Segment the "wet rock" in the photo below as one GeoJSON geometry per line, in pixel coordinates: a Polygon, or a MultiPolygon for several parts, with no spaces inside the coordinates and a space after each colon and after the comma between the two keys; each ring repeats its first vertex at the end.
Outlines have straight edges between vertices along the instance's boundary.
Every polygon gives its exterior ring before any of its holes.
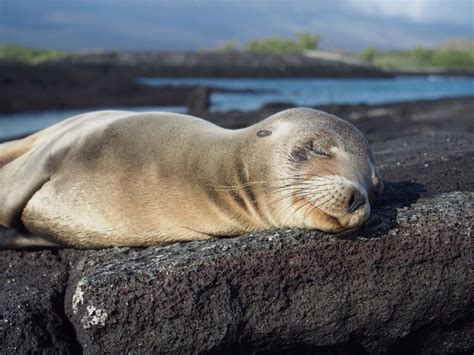
{"type": "MultiPolygon", "coordinates": [[[[425,331],[427,339],[438,333],[446,334],[446,328],[456,324],[444,341],[437,344],[439,352],[466,351],[474,346],[474,337],[462,338],[474,303],[474,280],[471,274],[471,234],[474,206],[474,196],[470,193],[454,192],[440,195],[399,209],[385,207],[375,212],[371,223],[347,240],[314,232],[288,230],[214,241],[171,245],[167,247],[136,250],[125,248],[87,252],[73,269],[66,297],[66,307],[77,332],[78,340],[87,352],[127,352],[192,353],[222,351],[231,352],[292,349],[307,345],[312,348],[348,344],[371,353],[378,353],[406,347],[411,334],[425,331]]],[[[429,349],[431,345],[421,342],[415,346],[417,352],[429,349]]]]}

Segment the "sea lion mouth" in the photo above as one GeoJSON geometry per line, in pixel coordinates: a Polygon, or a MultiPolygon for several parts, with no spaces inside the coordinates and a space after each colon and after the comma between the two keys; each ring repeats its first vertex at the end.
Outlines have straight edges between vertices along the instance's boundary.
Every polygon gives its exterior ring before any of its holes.
{"type": "Polygon", "coordinates": [[[326,220],[330,223],[335,226],[335,227],[334,231],[331,231],[331,233],[336,233],[342,231],[346,229],[340,222],[338,218],[331,215],[327,213],[322,211],[322,212],[325,216],[326,220]]]}
{"type": "Polygon", "coordinates": [[[347,229],[341,223],[337,217],[331,215],[324,211],[320,208],[316,208],[314,212],[314,217],[316,221],[315,225],[317,229],[329,233],[337,233],[343,231],[347,229]]]}
{"type": "Polygon", "coordinates": [[[303,197],[295,197],[293,201],[294,205],[296,209],[301,208],[301,206],[314,206],[310,210],[309,214],[304,213],[307,227],[329,233],[338,233],[350,229],[359,227],[359,225],[349,227],[340,221],[340,217],[337,217],[325,211],[320,207],[316,207],[312,201],[307,198],[303,197]]]}
{"type": "Polygon", "coordinates": [[[338,229],[337,227],[334,231],[332,231],[328,233],[333,233],[338,235],[341,234],[350,233],[359,229],[360,228],[367,222],[368,218],[362,219],[356,224],[350,224],[346,225],[342,223],[341,222],[338,218],[330,215],[328,215],[327,219],[332,219],[334,224],[337,225],[338,229]]]}
{"type": "Polygon", "coordinates": [[[292,204],[295,211],[291,216],[296,216],[294,223],[299,223],[306,228],[309,228],[331,233],[338,233],[343,231],[356,229],[369,217],[371,208],[368,200],[366,187],[357,181],[349,179],[343,176],[334,174],[330,175],[317,176],[313,178],[306,178],[305,184],[297,185],[292,195],[292,204]]]}
{"type": "Polygon", "coordinates": [[[328,213],[317,207],[318,215],[315,216],[315,218],[318,218],[318,221],[321,226],[321,230],[328,233],[333,234],[349,233],[358,229],[366,222],[368,218],[361,219],[357,224],[350,223],[346,223],[342,222],[339,218],[328,213]]]}

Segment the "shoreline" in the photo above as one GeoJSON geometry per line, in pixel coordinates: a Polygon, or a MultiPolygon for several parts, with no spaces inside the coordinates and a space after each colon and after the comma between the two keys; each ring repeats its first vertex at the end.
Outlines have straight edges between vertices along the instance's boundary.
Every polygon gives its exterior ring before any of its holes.
{"type": "MultiPolygon", "coordinates": [[[[414,129],[432,129],[448,131],[460,131],[474,133],[474,96],[463,96],[459,97],[452,97],[392,102],[379,104],[338,104],[314,105],[310,107],[330,113],[345,119],[354,124],[365,133],[370,142],[397,137],[410,133],[414,129]],[[448,118],[453,117],[457,122],[454,126],[448,118]]],[[[194,106],[197,110],[189,110],[184,113],[198,116],[222,127],[232,129],[239,129],[253,124],[279,111],[297,106],[291,103],[276,102],[264,105],[257,110],[247,111],[232,110],[228,111],[215,111],[199,110],[202,106],[198,104],[194,106]]],[[[24,137],[35,132],[29,132],[24,134],[8,136],[0,139],[0,143],[24,137]]],[[[97,107],[84,108],[84,112],[96,110],[97,107]]],[[[31,114],[40,114],[46,111],[32,111],[31,114]]]]}
{"type": "MultiPolygon", "coordinates": [[[[165,62],[153,65],[149,63],[150,58],[142,59],[143,66],[134,62],[128,63],[123,59],[94,58],[94,61],[70,62],[65,61],[35,65],[0,62],[0,113],[8,114],[13,113],[43,111],[53,109],[76,109],[113,106],[186,106],[192,111],[206,111],[209,106],[209,95],[216,92],[257,94],[261,91],[248,88],[236,89],[215,86],[179,85],[149,86],[139,81],[140,77],[158,77],[193,78],[199,76],[205,78],[208,73],[214,78],[222,78],[220,70],[234,71],[228,78],[242,78],[242,67],[254,74],[260,73],[253,78],[265,78],[265,68],[273,73],[268,78],[314,78],[318,76],[307,75],[309,70],[315,75],[318,71],[325,74],[319,78],[356,78],[363,77],[373,79],[395,78],[395,75],[379,75],[381,71],[366,76],[367,72],[358,72],[359,66],[344,64],[347,71],[341,70],[336,77],[333,70],[339,67],[333,63],[329,65],[318,60],[310,66],[299,67],[299,62],[293,63],[293,69],[279,70],[274,62],[267,63],[261,58],[252,62],[252,56],[242,61],[248,65],[234,66],[220,58],[221,62],[204,64],[199,61],[204,61],[205,55],[193,61],[183,56],[180,60],[168,53],[168,62],[173,62],[174,66],[165,62]],[[295,68],[300,71],[296,74],[291,71],[295,68]],[[263,67],[269,63],[270,67],[263,67]],[[178,63],[184,66],[179,68],[178,63]]],[[[437,75],[448,75],[447,71],[435,73],[437,75]]],[[[418,75],[417,72],[405,73],[402,75],[418,75]]],[[[273,56],[271,60],[276,61],[280,56],[273,56]]]]}
{"type": "MultiPolygon", "coordinates": [[[[338,63],[292,55],[280,56],[261,54],[236,55],[228,53],[213,54],[207,53],[126,53],[113,54],[89,55],[33,65],[14,62],[0,62],[0,113],[11,113],[50,109],[73,108],[120,105],[125,106],[172,106],[187,105],[189,98],[198,86],[175,86],[153,87],[139,83],[137,79],[145,77],[174,77],[179,78],[190,77],[236,78],[249,77],[258,78],[349,77],[387,78],[392,76],[372,67],[338,63]]],[[[231,91],[226,88],[217,88],[209,87],[210,91],[231,91]]]]}

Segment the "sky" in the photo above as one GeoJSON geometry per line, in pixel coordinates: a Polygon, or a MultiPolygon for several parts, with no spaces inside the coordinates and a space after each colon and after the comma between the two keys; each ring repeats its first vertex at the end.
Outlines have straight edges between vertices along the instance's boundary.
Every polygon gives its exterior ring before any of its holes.
{"type": "Polygon", "coordinates": [[[243,44],[252,39],[259,39],[271,36],[291,37],[294,33],[302,31],[322,35],[321,49],[359,50],[369,47],[384,49],[412,48],[419,45],[428,47],[453,38],[474,38],[474,0],[220,0],[0,0],[0,43],[15,43],[34,47],[55,48],[72,50],[95,49],[128,50],[190,50],[215,48],[228,41],[236,41],[243,44]]]}

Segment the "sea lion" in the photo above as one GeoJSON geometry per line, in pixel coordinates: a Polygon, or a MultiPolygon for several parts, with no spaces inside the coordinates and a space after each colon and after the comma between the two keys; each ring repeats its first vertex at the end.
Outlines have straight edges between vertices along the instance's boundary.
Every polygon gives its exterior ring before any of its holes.
{"type": "Polygon", "coordinates": [[[307,108],[293,108],[281,112],[245,129],[227,130],[197,117],[173,113],[137,113],[125,111],[99,111],[73,117],[24,139],[0,145],[0,225],[5,227],[0,237],[6,245],[21,247],[53,244],[82,248],[98,248],[114,246],[147,246],[182,241],[198,240],[277,228],[303,228],[334,232],[355,228],[365,221],[370,213],[370,201],[382,187],[371,150],[364,136],[350,123],[327,113],[307,108]]]}

